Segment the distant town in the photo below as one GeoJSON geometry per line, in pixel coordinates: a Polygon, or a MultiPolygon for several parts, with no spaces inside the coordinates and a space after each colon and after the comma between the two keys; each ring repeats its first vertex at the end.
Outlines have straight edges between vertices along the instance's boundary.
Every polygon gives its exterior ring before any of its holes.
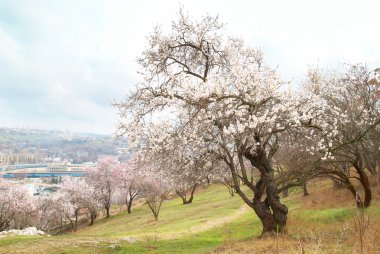
{"type": "Polygon", "coordinates": [[[29,184],[32,188],[32,192],[35,194],[46,188],[41,188],[41,186],[50,187],[59,182],[62,177],[71,176],[75,177],[82,176],[87,168],[95,167],[98,160],[106,157],[110,157],[121,162],[128,160],[127,142],[126,139],[115,139],[111,136],[94,134],[65,132],[53,130],[41,130],[17,128],[8,128],[0,127],[0,172],[1,178],[11,180],[11,182],[7,181],[2,184],[29,184]]]}

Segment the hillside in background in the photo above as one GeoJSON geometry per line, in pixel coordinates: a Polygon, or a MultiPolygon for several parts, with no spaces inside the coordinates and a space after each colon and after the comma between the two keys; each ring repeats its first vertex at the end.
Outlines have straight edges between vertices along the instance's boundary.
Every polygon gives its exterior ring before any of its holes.
{"type": "Polygon", "coordinates": [[[126,139],[115,139],[111,136],[87,133],[75,133],[52,130],[39,130],[29,129],[7,128],[0,128],[0,157],[15,157],[15,159],[8,161],[3,160],[3,164],[30,163],[47,162],[43,160],[52,160],[56,158],[62,161],[69,161],[78,163],[88,161],[96,161],[99,156],[117,156],[123,158],[127,144],[126,139]]]}
{"type": "Polygon", "coordinates": [[[193,203],[188,205],[182,205],[179,198],[174,198],[164,203],[157,223],[153,218],[148,206],[141,200],[134,206],[132,214],[122,213],[118,207],[114,207],[114,214],[111,218],[97,220],[93,226],[85,227],[77,232],[54,236],[11,236],[3,237],[0,241],[0,253],[379,253],[380,229],[380,187],[374,187],[374,204],[362,214],[355,208],[350,196],[345,189],[332,191],[332,182],[325,180],[313,182],[310,186],[310,195],[303,198],[301,190],[293,189],[288,197],[283,200],[289,208],[288,235],[265,239],[258,238],[261,231],[261,223],[251,209],[246,206],[238,196],[230,197],[225,187],[218,185],[211,185],[197,191],[193,203]],[[360,252],[361,245],[365,252],[360,252]]]}

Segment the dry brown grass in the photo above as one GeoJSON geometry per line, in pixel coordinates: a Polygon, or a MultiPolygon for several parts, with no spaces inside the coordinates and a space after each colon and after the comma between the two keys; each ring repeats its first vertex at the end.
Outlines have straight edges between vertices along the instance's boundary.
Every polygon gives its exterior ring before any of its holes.
{"type": "MultiPolygon", "coordinates": [[[[300,208],[305,209],[324,209],[328,208],[351,207],[355,207],[355,201],[352,195],[348,190],[344,188],[338,189],[333,187],[332,181],[327,179],[323,179],[314,181],[309,184],[309,195],[307,196],[301,197],[301,201],[300,208]]],[[[378,183],[378,177],[370,177],[371,188],[372,192],[372,202],[380,201],[380,186],[378,183]]],[[[354,183],[361,196],[363,196],[363,190],[359,183],[354,183]]]]}
{"type": "MultiPolygon", "coordinates": [[[[274,236],[270,238],[257,238],[242,242],[229,240],[222,246],[209,253],[232,254],[257,254],[261,253],[268,254],[302,254],[311,253],[320,254],[324,253],[329,254],[375,254],[380,253],[380,248],[379,244],[380,238],[378,233],[380,221],[372,221],[368,224],[364,223],[365,227],[364,232],[358,228],[362,227],[356,223],[359,218],[350,218],[340,225],[342,227],[331,231],[332,227],[326,227],[322,230],[312,230],[310,229],[301,231],[302,237],[295,234],[274,236]],[[359,235],[361,231],[363,234],[359,235]]],[[[335,229],[338,226],[334,224],[335,229]]]]}
{"type": "MultiPolygon", "coordinates": [[[[344,253],[371,254],[380,253],[380,216],[376,216],[378,209],[362,213],[359,210],[351,215],[339,217],[330,221],[322,221],[313,219],[298,212],[307,210],[314,211],[323,211],[330,208],[342,208],[355,209],[355,203],[350,192],[344,189],[335,189],[331,180],[316,180],[309,184],[309,196],[303,197],[301,193],[293,195],[299,195],[301,201],[297,211],[290,212],[288,222],[288,235],[281,235],[263,239],[259,238],[251,239],[247,241],[235,241],[228,239],[224,245],[216,249],[210,253],[233,254],[241,253],[244,254],[258,253],[285,254],[291,253],[300,254],[307,253],[346,254],[344,253]]],[[[374,206],[379,207],[380,199],[380,185],[372,183],[373,202],[374,206]]]]}
{"type": "Polygon", "coordinates": [[[298,247],[298,243],[296,239],[293,239],[287,236],[280,236],[277,238],[264,238],[252,239],[247,241],[241,242],[233,242],[228,245],[225,245],[216,249],[212,253],[229,253],[233,254],[238,253],[245,254],[262,253],[266,254],[283,253],[289,253],[282,250],[297,249],[298,247]],[[277,253],[277,245],[279,251],[277,253]]]}
{"type": "Polygon", "coordinates": [[[324,209],[328,208],[349,207],[355,207],[355,202],[350,192],[346,189],[333,189],[332,187],[330,188],[323,189],[316,192],[311,190],[308,196],[301,197],[301,202],[300,207],[303,209],[324,209]]]}

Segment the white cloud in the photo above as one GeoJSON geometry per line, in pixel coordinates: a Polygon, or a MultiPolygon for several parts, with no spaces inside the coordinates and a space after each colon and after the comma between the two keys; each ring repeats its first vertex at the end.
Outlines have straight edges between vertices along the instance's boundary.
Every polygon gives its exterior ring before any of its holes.
{"type": "Polygon", "coordinates": [[[226,34],[240,36],[250,45],[264,49],[266,61],[273,66],[279,66],[279,71],[285,78],[302,77],[308,66],[318,64],[322,67],[340,62],[366,62],[374,68],[380,66],[380,49],[377,45],[380,40],[378,24],[379,4],[375,1],[235,1],[206,1],[202,0],[184,1],[173,0],[159,1],[99,1],[25,1],[21,4],[10,0],[0,2],[0,94],[1,106],[6,108],[0,109],[7,116],[1,117],[0,124],[26,125],[25,123],[42,128],[59,128],[63,126],[76,131],[97,131],[105,133],[113,133],[116,114],[110,103],[114,99],[120,100],[138,81],[136,58],[146,46],[146,37],[152,30],[153,26],[160,23],[169,30],[181,3],[192,16],[199,17],[207,13],[214,15],[219,14],[221,21],[227,23],[226,34]]]}

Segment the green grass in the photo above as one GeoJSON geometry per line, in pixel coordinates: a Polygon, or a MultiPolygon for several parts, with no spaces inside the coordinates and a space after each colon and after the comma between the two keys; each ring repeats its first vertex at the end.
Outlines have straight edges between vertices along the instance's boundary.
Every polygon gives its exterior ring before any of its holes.
{"type": "MultiPolygon", "coordinates": [[[[96,221],[95,225],[81,230],[75,233],[49,237],[41,237],[34,240],[27,253],[93,253],[95,248],[96,253],[166,253],[175,252],[178,247],[182,253],[197,253],[211,249],[221,244],[224,240],[228,232],[232,232],[231,237],[239,239],[244,239],[260,232],[261,228],[260,224],[252,211],[245,208],[238,217],[231,222],[225,223],[218,221],[225,217],[232,216],[244,205],[239,197],[230,198],[225,186],[213,185],[197,192],[192,204],[182,205],[180,198],[175,198],[164,203],[159,214],[159,222],[155,221],[150,211],[146,205],[134,208],[132,214],[122,212],[109,218],[96,221]],[[137,239],[138,243],[131,244],[126,241],[120,241],[124,237],[131,237],[137,239]],[[116,241],[115,248],[109,248],[116,241]],[[215,219],[217,222],[214,226],[215,219]]],[[[1,244],[0,253],[4,250],[10,252],[21,250],[30,239],[26,239],[18,241],[8,241],[1,244]]]]}
{"type": "Polygon", "coordinates": [[[152,215],[146,206],[133,209],[132,214],[128,215],[125,211],[110,218],[97,221],[96,226],[86,228],[75,235],[83,236],[96,236],[111,237],[134,236],[143,236],[150,233],[159,232],[161,237],[170,237],[174,233],[186,234],[190,228],[202,225],[208,221],[223,217],[233,213],[244,204],[238,197],[234,198],[229,198],[228,193],[223,187],[214,185],[196,195],[192,204],[186,205],[182,205],[180,199],[176,198],[172,200],[165,202],[162,207],[159,216],[159,220],[156,224],[152,215]]]}
{"type": "Polygon", "coordinates": [[[3,246],[12,245],[19,243],[28,243],[30,244],[37,240],[41,238],[41,236],[6,236],[8,237],[0,238],[0,249],[2,245],[3,246]]]}
{"type": "Polygon", "coordinates": [[[332,209],[314,210],[304,210],[298,213],[298,216],[303,219],[306,219],[310,221],[317,222],[329,223],[333,222],[337,220],[341,221],[345,219],[346,219],[354,214],[354,209],[340,208],[330,208],[332,209]]]}
{"type": "MultiPolygon", "coordinates": [[[[193,203],[188,205],[182,205],[180,198],[175,198],[164,203],[157,223],[146,205],[135,207],[131,214],[122,212],[107,219],[101,219],[96,221],[95,225],[82,229],[78,232],[48,237],[32,236],[19,236],[0,238],[0,253],[96,253],[207,253],[223,246],[228,242],[234,242],[238,245],[248,243],[261,234],[261,223],[251,209],[245,206],[239,197],[230,198],[227,189],[220,185],[212,185],[204,189],[197,191],[193,203]],[[121,238],[130,237],[138,240],[138,243],[129,243],[121,238]]],[[[355,208],[340,208],[305,210],[301,208],[301,194],[295,192],[283,201],[288,205],[290,218],[288,223],[290,236],[294,238],[306,236],[312,230],[325,230],[338,234],[344,221],[350,219],[355,213],[355,208]]],[[[376,204],[368,209],[368,214],[379,218],[380,206],[376,204]]],[[[261,245],[256,243],[249,245],[249,248],[261,245]]]]}

